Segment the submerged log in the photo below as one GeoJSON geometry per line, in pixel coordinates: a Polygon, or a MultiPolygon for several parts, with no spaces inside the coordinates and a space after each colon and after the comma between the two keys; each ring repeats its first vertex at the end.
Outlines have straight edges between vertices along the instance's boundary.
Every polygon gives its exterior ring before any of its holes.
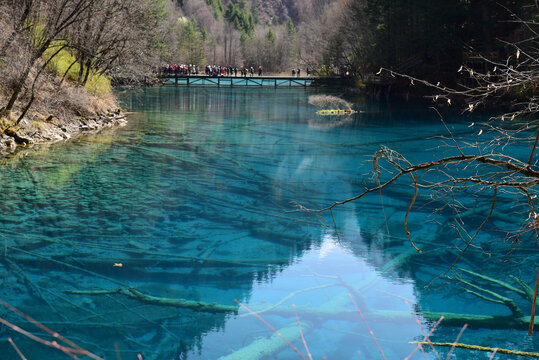
{"type": "MultiPolygon", "coordinates": [[[[436,322],[443,316],[442,325],[460,327],[467,323],[470,328],[509,329],[520,329],[524,330],[528,329],[530,318],[529,316],[516,317],[512,315],[482,315],[440,312],[418,312],[418,315],[428,321],[436,322]]],[[[302,306],[297,306],[297,312],[310,319],[316,319],[320,321],[331,319],[335,320],[340,319],[350,321],[354,321],[357,317],[357,311],[352,309],[349,297],[344,294],[340,296],[335,296],[329,301],[320,306],[314,306],[310,305],[302,306]]],[[[413,316],[410,311],[371,309],[367,307],[362,307],[361,311],[368,321],[372,321],[379,322],[412,319],[413,316]]],[[[271,310],[271,314],[280,316],[293,318],[295,316],[293,312],[289,307],[284,306],[280,306],[271,310]]],[[[539,326],[539,319],[535,319],[535,324],[539,326]]]]}
{"type": "Polygon", "coordinates": [[[130,287],[131,288],[120,288],[109,290],[83,291],[71,290],[73,291],[65,291],[66,293],[80,295],[97,295],[118,294],[122,294],[126,296],[148,304],[164,306],[169,306],[188,309],[199,312],[220,313],[237,313],[238,308],[235,306],[229,306],[216,303],[208,303],[199,301],[195,301],[183,299],[178,299],[158,297],[145,294],[134,288],[130,287]]]}
{"type": "Polygon", "coordinates": [[[410,342],[410,344],[427,345],[439,346],[444,347],[452,347],[488,352],[492,352],[496,351],[496,353],[513,355],[530,357],[535,358],[539,358],[539,353],[519,351],[506,349],[485,347],[481,346],[464,344],[460,343],[449,343],[427,342],[410,342]]]}
{"type": "MultiPolygon", "coordinates": [[[[64,255],[53,255],[54,260],[59,260],[65,262],[70,261],[75,263],[79,266],[90,269],[106,269],[112,267],[116,264],[121,263],[123,269],[140,268],[156,268],[160,269],[179,268],[228,268],[232,267],[245,268],[258,268],[265,269],[269,265],[284,265],[288,264],[287,259],[267,260],[256,260],[251,263],[246,263],[216,259],[190,258],[157,258],[85,258],[79,257],[75,258],[66,254],[64,255]]],[[[17,263],[44,269],[57,269],[59,265],[45,259],[36,259],[28,257],[11,256],[17,263]]]]}
{"type": "MultiPolygon", "coordinates": [[[[258,339],[246,346],[233,352],[232,354],[220,357],[218,360],[242,360],[247,359],[254,360],[258,360],[270,358],[278,351],[279,351],[289,345],[276,333],[281,335],[291,343],[301,338],[301,334],[297,325],[295,325],[280,329],[269,338],[258,339]]],[[[308,324],[302,323],[302,331],[305,333],[313,328],[308,324]]]]}
{"type": "MultiPolygon", "coordinates": [[[[418,315],[428,321],[436,322],[443,316],[442,325],[447,326],[461,327],[467,323],[469,328],[506,329],[514,329],[525,330],[529,327],[530,317],[526,316],[518,318],[511,316],[483,315],[451,313],[441,312],[419,312],[418,315]]],[[[357,310],[332,309],[328,306],[320,307],[304,306],[306,307],[297,306],[297,312],[310,319],[317,319],[321,321],[330,320],[342,320],[353,321],[357,315],[357,310]]],[[[362,313],[368,321],[376,322],[393,321],[412,319],[412,315],[409,311],[389,310],[361,309],[362,313]]],[[[271,315],[278,315],[291,318],[294,316],[293,312],[289,309],[279,307],[271,311],[271,315]]],[[[539,320],[535,318],[535,324],[539,326],[539,320]]]]}

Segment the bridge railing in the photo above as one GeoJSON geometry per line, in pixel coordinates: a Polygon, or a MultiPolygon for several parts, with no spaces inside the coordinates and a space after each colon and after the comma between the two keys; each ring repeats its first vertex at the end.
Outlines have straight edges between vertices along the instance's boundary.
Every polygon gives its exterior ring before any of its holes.
{"type": "Polygon", "coordinates": [[[218,76],[198,75],[176,74],[164,74],[159,77],[163,80],[165,85],[184,86],[215,86],[219,87],[258,86],[289,87],[306,87],[311,86],[314,78],[311,76],[305,76],[295,77],[279,75],[277,76],[260,76],[256,75],[252,76],[238,76],[230,75],[218,76]]]}

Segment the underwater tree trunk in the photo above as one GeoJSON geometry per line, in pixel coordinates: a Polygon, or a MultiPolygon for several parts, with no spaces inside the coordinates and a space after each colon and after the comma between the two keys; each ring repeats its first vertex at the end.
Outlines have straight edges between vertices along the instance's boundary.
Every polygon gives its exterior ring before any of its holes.
{"type": "Polygon", "coordinates": [[[218,304],[216,303],[209,303],[198,301],[194,301],[182,299],[177,299],[157,297],[145,294],[132,287],[127,289],[121,288],[111,290],[93,291],[66,291],[66,293],[81,295],[95,295],[118,294],[122,294],[126,296],[140,301],[146,303],[156,305],[177,307],[180,308],[184,308],[199,312],[220,313],[237,313],[237,307],[218,304]]]}
{"type": "MultiPolygon", "coordinates": [[[[273,334],[270,338],[263,338],[255,340],[250,344],[236,351],[229,355],[220,357],[218,360],[242,360],[246,359],[253,360],[260,360],[269,358],[277,352],[286,347],[287,343],[277,334],[273,334]]],[[[291,343],[301,338],[301,335],[297,326],[291,326],[277,330],[279,334],[280,334],[291,343]]],[[[302,323],[302,329],[304,333],[312,329],[312,327],[308,324],[302,323]]]]}

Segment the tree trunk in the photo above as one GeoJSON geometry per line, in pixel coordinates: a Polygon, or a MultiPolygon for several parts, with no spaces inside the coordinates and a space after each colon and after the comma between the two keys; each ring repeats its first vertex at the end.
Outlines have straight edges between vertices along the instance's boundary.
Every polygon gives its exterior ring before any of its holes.
{"type": "Polygon", "coordinates": [[[85,60],[84,62],[82,55],[80,59],[79,58],[80,69],[79,67],[79,72],[78,76],[77,81],[79,84],[82,84],[84,73],[84,66],[85,60]]]}
{"type": "Polygon", "coordinates": [[[229,44],[229,54],[228,59],[229,61],[229,65],[234,65],[235,63],[235,62],[232,58],[233,39],[233,35],[232,34],[229,44]]]}
{"type": "Polygon", "coordinates": [[[226,33],[224,35],[224,63],[226,66],[227,62],[227,49],[228,37],[226,33]]]}
{"type": "Polygon", "coordinates": [[[0,113],[0,117],[4,116],[12,110],[20,94],[29,75],[31,70],[37,59],[37,56],[31,61],[29,62],[19,78],[13,90],[13,92],[7,104],[0,113]]]}
{"type": "Polygon", "coordinates": [[[60,84],[61,86],[64,81],[66,77],[71,69],[77,62],[77,60],[73,61],[65,72],[60,82],[60,84]]]}
{"type": "Polygon", "coordinates": [[[30,99],[28,103],[17,120],[16,123],[17,126],[22,120],[30,108],[33,103],[35,99],[35,95],[33,90],[32,93],[32,94],[30,99]]]}
{"type": "Polygon", "coordinates": [[[84,79],[82,83],[82,86],[84,86],[86,85],[89,78],[91,67],[91,60],[87,60],[85,65],[86,67],[85,72],[84,79]]]}

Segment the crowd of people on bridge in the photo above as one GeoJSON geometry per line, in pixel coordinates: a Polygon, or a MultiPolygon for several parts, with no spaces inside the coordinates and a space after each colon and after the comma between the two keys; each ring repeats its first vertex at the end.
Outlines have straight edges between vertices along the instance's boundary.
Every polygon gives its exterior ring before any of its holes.
{"type": "Polygon", "coordinates": [[[260,65],[255,72],[255,67],[242,67],[238,68],[238,67],[227,66],[225,67],[212,65],[207,65],[205,69],[205,74],[208,76],[238,76],[238,72],[241,77],[246,77],[248,76],[253,77],[256,72],[258,76],[262,76],[263,71],[260,65]]]}
{"type": "Polygon", "coordinates": [[[199,73],[199,67],[196,65],[191,64],[187,65],[183,64],[179,65],[175,64],[174,65],[166,64],[159,69],[161,74],[168,75],[198,75],[199,73]]]}
{"type": "MultiPolygon", "coordinates": [[[[211,65],[206,65],[204,71],[204,75],[215,77],[219,76],[252,77],[256,74],[261,77],[263,73],[262,66],[258,66],[258,70],[253,67],[239,67],[211,65]]],[[[192,64],[187,65],[183,64],[179,65],[175,64],[164,64],[159,69],[160,74],[171,76],[201,75],[199,66],[192,64]]],[[[301,77],[301,68],[294,68],[292,71],[292,77],[301,77]]],[[[306,70],[307,76],[312,76],[313,72],[312,69],[307,68],[306,70]]]]}

